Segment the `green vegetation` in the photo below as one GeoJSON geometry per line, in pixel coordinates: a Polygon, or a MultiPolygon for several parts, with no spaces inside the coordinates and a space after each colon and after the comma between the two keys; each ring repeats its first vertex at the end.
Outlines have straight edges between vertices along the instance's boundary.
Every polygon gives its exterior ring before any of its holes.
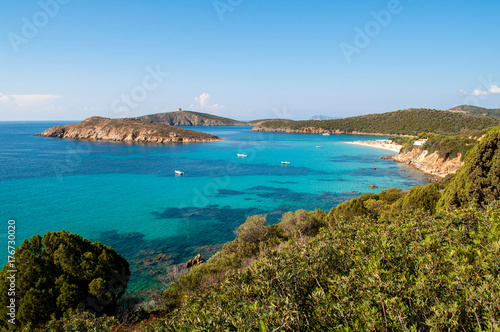
{"type": "Polygon", "coordinates": [[[37,329],[30,326],[25,330],[30,331],[44,331],[59,332],[82,331],[111,332],[116,332],[119,324],[116,318],[105,315],[101,316],[97,316],[91,313],[84,311],[77,311],[69,310],[63,317],[57,320],[53,319],[47,324],[45,328],[37,329]]]}
{"type": "Polygon", "coordinates": [[[393,188],[376,194],[368,193],[340,204],[336,208],[331,210],[330,213],[334,220],[339,221],[360,217],[364,217],[377,220],[382,220],[387,221],[413,211],[422,211],[433,214],[436,210],[436,207],[441,196],[440,191],[441,185],[432,183],[423,187],[419,186],[412,188],[407,193],[399,189],[393,188]]]}
{"type": "MultiPolygon", "coordinates": [[[[64,231],[59,232],[48,232],[43,237],[36,235],[29,240],[25,240],[15,252],[16,286],[17,325],[22,327],[28,324],[39,325],[49,320],[63,317],[68,310],[80,308],[100,315],[105,314],[114,314],[117,307],[118,301],[125,292],[130,274],[128,262],[112,249],[97,242],[93,243],[77,235],[64,231]]],[[[0,288],[5,290],[9,289],[9,267],[7,263],[0,272],[0,288]]],[[[7,307],[3,305],[0,308],[1,319],[0,323],[3,328],[11,328],[15,326],[7,323],[7,307]]],[[[5,291],[0,293],[1,304],[7,303],[11,298],[5,291]]]]}
{"type": "Polygon", "coordinates": [[[417,135],[423,132],[428,132],[445,135],[457,135],[462,134],[473,135],[477,132],[496,126],[500,123],[500,119],[472,117],[456,113],[427,109],[409,109],[400,111],[378,114],[372,114],[341,119],[313,121],[315,120],[303,121],[279,120],[273,120],[262,123],[257,129],[264,130],[293,130],[307,132],[311,132],[310,128],[315,129],[321,129],[333,132],[338,131],[344,133],[378,133],[386,135],[417,135]]]}
{"type": "Polygon", "coordinates": [[[456,112],[468,115],[470,116],[483,117],[500,118],[500,109],[489,109],[475,106],[467,105],[461,105],[448,110],[450,112],[456,112]]]}
{"type": "Polygon", "coordinates": [[[209,292],[201,292],[185,299],[180,308],[165,319],[155,320],[145,325],[144,331],[314,331],[337,330],[348,331],[461,330],[498,329],[500,295],[498,247],[497,242],[500,234],[498,213],[479,213],[472,211],[462,211],[452,214],[434,217],[418,213],[401,217],[387,224],[362,217],[333,223],[315,238],[306,242],[297,241],[289,243],[279,251],[273,251],[246,269],[230,275],[222,282],[212,287],[209,292]]]}
{"type": "Polygon", "coordinates": [[[477,208],[483,208],[492,202],[499,200],[500,196],[500,126],[489,132],[466,156],[464,165],[446,187],[441,204],[444,208],[466,208],[470,206],[477,208]]]}
{"type": "Polygon", "coordinates": [[[423,146],[424,149],[429,151],[429,153],[437,152],[439,156],[445,159],[451,159],[461,155],[463,160],[465,155],[477,142],[477,140],[470,138],[466,138],[458,136],[434,135],[427,135],[428,139],[423,146]]]}

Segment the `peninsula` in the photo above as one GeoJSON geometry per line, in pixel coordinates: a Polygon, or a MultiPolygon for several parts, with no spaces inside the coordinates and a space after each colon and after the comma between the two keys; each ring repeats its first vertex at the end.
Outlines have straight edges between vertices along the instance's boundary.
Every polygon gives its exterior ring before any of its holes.
{"type": "Polygon", "coordinates": [[[94,116],[79,123],[57,126],[46,130],[42,133],[34,136],[49,137],[82,140],[108,141],[134,143],[193,143],[218,141],[223,139],[217,136],[154,122],[137,119],[126,118],[122,119],[113,119],[94,116]]]}
{"type": "Polygon", "coordinates": [[[465,115],[460,113],[429,109],[408,109],[399,111],[376,114],[371,114],[340,119],[328,120],[311,120],[303,121],[281,120],[271,120],[262,123],[251,129],[255,131],[274,132],[301,133],[320,134],[324,133],[337,134],[347,134],[393,136],[414,136],[424,132],[428,132],[437,134],[454,135],[464,134],[466,132],[473,133],[491,128],[500,124],[500,119],[491,117],[478,117],[465,115]]]}

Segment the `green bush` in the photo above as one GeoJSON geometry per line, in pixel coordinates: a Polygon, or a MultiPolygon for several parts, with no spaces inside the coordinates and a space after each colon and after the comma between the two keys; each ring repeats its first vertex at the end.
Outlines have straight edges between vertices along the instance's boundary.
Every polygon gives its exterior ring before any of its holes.
{"type": "Polygon", "coordinates": [[[500,196],[500,126],[489,132],[466,156],[464,166],[458,170],[455,176],[447,185],[442,198],[439,204],[440,207],[450,209],[472,206],[476,208],[482,208],[492,202],[499,200],[500,196]]]}
{"type": "Polygon", "coordinates": [[[452,159],[460,155],[462,160],[464,160],[465,154],[472,148],[477,144],[477,140],[474,139],[457,136],[434,135],[430,135],[428,139],[424,145],[423,144],[423,149],[428,150],[430,153],[437,152],[440,157],[445,159],[452,159]]]}
{"type": "Polygon", "coordinates": [[[285,238],[293,238],[294,236],[301,235],[313,236],[316,235],[320,228],[326,225],[325,222],[326,213],[318,209],[314,211],[308,211],[301,209],[294,212],[288,212],[283,215],[281,221],[278,225],[281,232],[285,238]]]}
{"type": "Polygon", "coordinates": [[[267,234],[267,229],[265,224],[266,222],[266,216],[260,215],[255,215],[247,218],[246,222],[241,225],[237,230],[236,233],[239,239],[246,242],[254,243],[262,241],[266,238],[267,234]]]}
{"type": "Polygon", "coordinates": [[[43,331],[62,332],[82,331],[103,332],[116,332],[119,325],[118,321],[113,317],[106,316],[96,317],[95,315],[88,312],[80,311],[73,311],[69,310],[61,319],[49,321],[43,331]]]}
{"type": "MultiPolygon", "coordinates": [[[[69,310],[79,308],[94,312],[98,315],[114,313],[119,299],[125,292],[130,274],[128,262],[110,247],[105,246],[98,242],[93,243],[79,236],[65,231],[59,232],[48,232],[42,237],[35,235],[29,240],[25,240],[15,252],[15,266],[18,272],[16,281],[17,325],[22,326],[32,323],[35,327],[53,318],[60,318],[69,310]]],[[[7,292],[1,292],[0,297],[2,305],[0,309],[2,327],[8,328],[13,326],[7,322],[7,310],[6,305],[9,300],[7,292]]],[[[8,272],[10,268],[7,263],[0,272],[0,289],[8,289],[8,272]]]]}
{"type": "Polygon", "coordinates": [[[441,195],[438,184],[431,183],[423,187],[419,186],[411,188],[409,192],[405,196],[401,198],[393,205],[392,210],[393,214],[407,213],[408,211],[423,210],[432,214],[436,211],[436,207],[441,195]]]}
{"type": "Polygon", "coordinates": [[[368,217],[376,219],[382,218],[383,219],[389,217],[391,212],[392,206],[395,202],[405,195],[405,192],[400,189],[392,188],[391,189],[383,191],[377,194],[368,193],[340,204],[330,212],[329,216],[338,222],[348,220],[357,217],[368,217]]]}

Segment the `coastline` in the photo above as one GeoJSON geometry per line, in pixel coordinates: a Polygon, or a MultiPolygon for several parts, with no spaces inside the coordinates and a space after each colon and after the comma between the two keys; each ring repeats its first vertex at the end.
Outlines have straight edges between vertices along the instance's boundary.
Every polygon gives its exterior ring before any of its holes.
{"type": "Polygon", "coordinates": [[[427,150],[415,149],[401,153],[400,152],[402,145],[391,143],[386,143],[379,141],[355,141],[351,142],[345,142],[343,143],[365,146],[382,149],[398,153],[396,156],[382,157],[382,159],[391,159],[396,162],[408,165],[425,174],[430,176],[429,181],[436,182],[450,174],[454,174],[463,164],[461,160],[461,156],[451,159],[445,159],[439,156],[437,152],[429,154],[427,150]]]}
{"type": "Polygon", "coordinates": [[[394,152],[399,153],[402,147],[402,145],[392,143],[392,144],[385,143],[381,143],[376,141],[353,141],[351,142],[345,142],[343,143],[349,144],[365,146],[369,147],[382,149],[387,150],[394,152]]]}

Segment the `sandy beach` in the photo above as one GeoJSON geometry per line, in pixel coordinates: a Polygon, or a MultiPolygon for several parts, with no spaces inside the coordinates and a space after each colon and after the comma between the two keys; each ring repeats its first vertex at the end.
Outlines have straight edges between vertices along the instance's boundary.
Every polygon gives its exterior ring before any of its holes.
{"type": "Polygon", "coordinates": [[[354,141],[350,142],[345,142],[343,143],[349,144],[360,145],[365,146],[382,149],[392,151],[398,153],[402,147],[402,145],[392,143],[392,144],[387,143],[383,143],[375,141],[354,141]]]}

